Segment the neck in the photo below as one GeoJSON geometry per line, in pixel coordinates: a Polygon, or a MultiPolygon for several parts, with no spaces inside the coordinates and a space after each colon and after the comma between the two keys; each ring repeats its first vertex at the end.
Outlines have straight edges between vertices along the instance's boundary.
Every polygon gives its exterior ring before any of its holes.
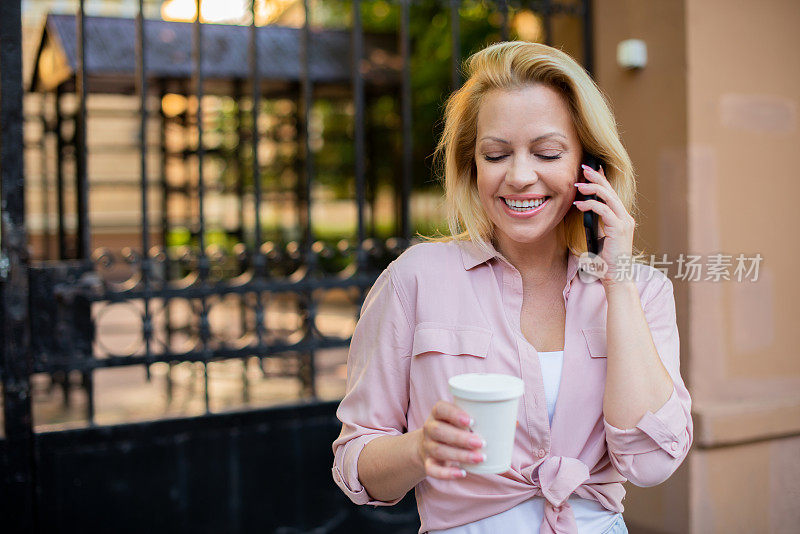
{"type": "Polygon", "coordinates": [[[507,236],[499,235],[496,239],[496,248],[520,273],[524,280],[535,283],[546,283],[564,276],[568,262],[568,251],[566,245],[561,242],[553,231],[548,238],[540,240],[534,243],[521,243],[510,240],[507,236]]]}

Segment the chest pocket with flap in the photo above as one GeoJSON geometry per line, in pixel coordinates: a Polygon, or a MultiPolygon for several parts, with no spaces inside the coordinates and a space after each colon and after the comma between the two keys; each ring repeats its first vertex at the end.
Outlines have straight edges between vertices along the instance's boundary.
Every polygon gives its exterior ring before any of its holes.
{"type": "Polygon", "coordinates": [[[487,356],[491,341],[492,331],[488,329],[476,326],[450,325],[426,322],[418,324],[415,329],[412,351],[412,357],[429,352],[434,352],[452,355],[469,355],[483,358],[487,356]]]}
{"type": "Polygon", "coordinates": [[[590,327],[588,328],[582,328],[581,330],[586,340],[589,353],[592,358],[607,358],[607,348],[606,327],[590,327]]]}

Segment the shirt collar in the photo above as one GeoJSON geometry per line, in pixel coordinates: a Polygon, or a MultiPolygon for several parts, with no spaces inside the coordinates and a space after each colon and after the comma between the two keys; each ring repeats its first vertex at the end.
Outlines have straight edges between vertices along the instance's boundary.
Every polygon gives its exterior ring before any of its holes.
{"type": "MultiPolygon", "coordinates": [[[[506,258],[489,242],[487,242],[489,250],[485,251],[480,248],[471,240],[456,240],[461,252],[462,260],[465,270],[469,270],[478,265],[486,262],[492,258],[497,257],[510,264],[506,258]]],[[[567,285],[569,285],[578,270],[579,264],[578,257],[570,251],[568,259],[567,276],[567,285]]]]}

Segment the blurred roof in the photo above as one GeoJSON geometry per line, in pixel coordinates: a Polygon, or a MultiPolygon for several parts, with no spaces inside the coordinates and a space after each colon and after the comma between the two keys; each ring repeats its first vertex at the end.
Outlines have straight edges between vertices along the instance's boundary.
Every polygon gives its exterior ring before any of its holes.
{"type": "MultiPolygon", "coordinates": [[[[87,92],[106,93],[135,93],[135,18],[87,17],[85,19],[87,92]]],[[[147,79],[161,81],[166,91],[192,93],[191,77],[193,72],[193,23],[155,20],[144,20],[147,79]]],[[[202,24],[204,90],[208,93],[231,94],[234,82],[250,79],[249,58],[250,26],[207,24],[202,24]]],[[[59,86],[68,91],[73,90],[77,60],[76,16],[49,14],[46,19],[34,66],[29,90],[38,92],[51,91],[59,86]]],[[[257,28],[259,70],[264,94],[295,89],[301,78],[301,49],[302,29],[268,24],[257,28]]],[[[351,51],[351,33],[347,30],[312,30],[310,37],[310,78],[315,86],[350,90],[352,68],[351,51]]],[[[397,54],[397,35],[364,33],[364,62],[361,69],[367,91],[399,85],[403,59],[397,54]]]]}

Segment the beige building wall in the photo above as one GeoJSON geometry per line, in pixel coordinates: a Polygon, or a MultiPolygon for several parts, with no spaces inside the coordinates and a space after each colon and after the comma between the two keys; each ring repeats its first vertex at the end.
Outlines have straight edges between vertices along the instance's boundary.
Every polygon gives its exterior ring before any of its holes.
{"type": "Polygon", "coordinates": [[[793,306],[800,298],[800,280],[793,272],[800,256],[795,248],[793,182],[799,172],[791,168],[800,145],[797,114],[800,92],[800,4],[794,0],[771,0],[755,3],[716,0],[680,1],[594,0],[597,80],[612,101],[622,136],[637,169],[641,201],[637,245],[673,261],[681,254],[702,255],[703,270],[699,281],[678,280],[676,265],[669,266],[675,288],[682,353],[682,374],[693,397],[694,444],[686,461],[666,483],[649,489],[626,484],[625,515],[631,532],[717,533],[796,532],[800,521],[800,359],[794,343],[797,321],[793,306]],[[648,65],[640,71],[625,71],[616,62],[616,44],[627,38],[639,38],[647,43],[648,65]],[[705,280],[711,254],[731,255],[730,281],[705,280]],[[761,254],[757,279],[753,273],[737,282],[733,271],[738,254],[748,258],[761,254]]]}

